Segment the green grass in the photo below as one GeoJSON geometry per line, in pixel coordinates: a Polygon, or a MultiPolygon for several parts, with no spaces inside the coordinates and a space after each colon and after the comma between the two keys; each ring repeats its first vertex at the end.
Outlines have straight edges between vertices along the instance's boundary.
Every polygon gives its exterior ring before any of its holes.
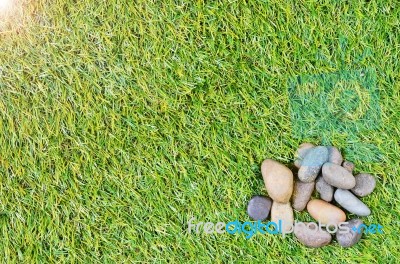
{"type": "MultiPolygon", "coordinates": [[[[176,262],[245,262],[334,263],[353,262],[395,263],[400,256],[399,247],[400,88],[400,4],[389,1],[362,1],[348,5],[341,1],[186,1],[95,1],[33,0],[23,2],[23,14],[1,25],[0,40],[0,260],[10,263],[118,263],[140,261],[157,262],[169,260],[176,262]],[[381,126],[372,132],[360,134],[359,142],[372,141],[383,155],[379,162],[365,162],[352,155],[357,170],[377,174],[377,187],[374,193],[362,200],[374,211],[364,222],[383,224],[385,234],[364,236],[360,243],[350,249],[343,249],[335,242],[318,250],[303,247],[293,236],[258,235],[247,241],[243,235],[186,234],[187,222],[193,216],[199,221],[228,222],[236,219],[248,221],[245,208],[251,195],[265,193],[259,167],[267,156],[291,165],[296,147],[305,140],[320,144],[322,138],[294,138],[287,82],[296,75],[334,73],[342,61],[350,68],[375,68],[377,75],[377,84],[380,94],[381,126]],[[355,58],[369,48],[372,54],[357,62],[355,58]],[[347,39],[347,48],[344,52],[339,45],[341,37],[347,39]],[[318,54],[324,54],[326,60],[318,59],[318,54]]],[[[329,139],[345,153],[348,142],[345,135],[337,133],[329,139]]],[[[306,219],[306,213],[296,214],[297,219],[306,219]]]]}

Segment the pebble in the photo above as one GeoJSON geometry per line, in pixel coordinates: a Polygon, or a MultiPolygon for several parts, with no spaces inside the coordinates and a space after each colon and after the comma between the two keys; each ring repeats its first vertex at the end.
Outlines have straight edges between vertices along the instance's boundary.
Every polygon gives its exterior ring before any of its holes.
{"type": "Polygon", "coordinates": [[[299,179],[304,182],[311,182],[315,180],[319,173],[323,164],[328,161],[328,150],[326,147],[322,146],[318,146],[318,147],[313,148],[307,153],[302,162],[302,164],[299,170],[298,175],[299,179]]]}
{"type": "Polygon", "coordinates": [[[349,221],[348,220],[348,224],[343,225],[346,226],[351,230],[347,233],[342,233],[339,231],[336,232],[336,239],[341,246],[346,248],[355,245],[361,238],[363,231],[364,227],[361,227],[361,231],[360,233],[356,232],[358,230],[352,230],[353,226],[357,228],[364,223],[361,219],[353,219],[349,221]]]}
{"type": "Polygon", "coordinates": [[[355,176],[356,183],[355,187],[350,190],[356,195],[360,197],[363,197],[370,194],[374,189],[376,185],[376,182],[374,176],[364,173],[362,173],[355,176]]]}
{"type": "Polygon", "coordinates": [[[351,173],[341,166],[333,163],[328,162],[323,165],[322,170],[322,174],[325,181],[329,184],[335,187],[343,189],[350,189],[354,187],[356,183],[354,177],[351,173]]]}
{"type": "Polygon", "coordinates": [[[333,198],[334,191],[334,187],[330,185],[327,183],[326,182],[322,176],[321,176],[317,178],[316,185],[316,189],[319,194],[321,199],[327,202],[331,202],[333,198]]]}
{"type": "Polygon", "coordinates": [[[317,223],[310,223],[304,222],[304,225],[297,223],[294,229],[294,234],[299,241],[303,244],[309,247],[316,248],[321,247],[327,245],[331,242],[332,237],[329,232],[319,229],[317,223]]]}
{"type": "Polygon", "coordinates": [[[341,165],[343,161],[343,158],[340,151],[335,147],[331,146],[326,148],[328,148],[329,155],[328,159],[328,163],[329,162],[339,165],[341,165]]]}
{"type": "Polygon", "coordinates": [[[269,198],[264,196],[258,195],[257,196],[253,196],[249,202],[247,208],[247,212],[250,217],[254,220],[258,220],[263,221],[267,218],[270,212],[272,204],[272,200],[269,198]]]}
{"type": "Polygon", "coordinates": [[[298,180],[296,180],[294,187],[293,195],[292,200],[292,205],[295,210],[300,211],[304,210],[307,204],[310,199],[314,189],[315,183],[313,182],[309,183],[305,183],[298,180]]]}
{"type": "Polygon", "coordinates": [[[294,163],[297,168],[300,168],[301,166],[302,161],[306,155],[309,151],[310,150],[315,147],[315,145],[311,143],[304,143],[300,145],[295,154],[296,159],[294,163]]]}
{"type": "Polygon", "coordinates": [[[291,170],[282,164],[278,162],[271,159],[267,159],[263,161],[261,166],[261,170],[265,185],[267,191],[269,195],[274,201],[282,203],[288,203],[292,194],[293,190],[293,174],[291,170]]]}
{"type": "Polygon", "coordinates": [[[338,189],[335,192],[334,197],[335,201],[345,209],[350,212],[355,214],[359,216],[366,216],[370,215],[371,212],[369,208],[361,201],[348,190],[338,189]]]}
{"type": "Polygon", "coordinates": [[[338,223],[343,222],[346,220],[346,216],[344,212],[339,208],[325,201],[317,199],[315,199],[310,201],[307,205],[307,209],[310,215],[316,220],[323,224],[340,224],[338,223]]]}
{"type": "Polygon", "coordinates": [[[271,222],[273,222],[278,223],[280,219],[282,222],[282,229],[286,231],[290,231],[292,229],[294,221],[294,217],[293,210],[290,204],[291,203],[281,203],[274,201],[273,202],[271,210],[271,222]]]}
{"type": "Polygon", "coordinates": [[[349,161],[345,161],[342,163],[342,167],[343,167],[351,173],[352,173],[355,167],[354,163],[353,163],[349,161]]]}

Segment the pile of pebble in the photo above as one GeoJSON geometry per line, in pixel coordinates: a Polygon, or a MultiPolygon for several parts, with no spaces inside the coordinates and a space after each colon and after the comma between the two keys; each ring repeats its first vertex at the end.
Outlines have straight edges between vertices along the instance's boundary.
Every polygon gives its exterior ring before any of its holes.
{"type": "MultiPolygon", "coordinates": [[[[266,220],[271,211],[271,221],[276,222],[281,219],[284,224],[283,229],[288,230],[293,227],[294,219],[293,208],[298,211],[303,211],[306,207],[309,214],[317,221],[322,224],[337,224],[348,221],[349,233],[342,233],[336,232],[336,239],[341,246],[346,247],[352,246],[360,240],[362,233],[356,232],[351,228],[360,226],[363,222],[361,219],[357,218],[346,221],[346,214],[342,209],[330,203],[335,200],[337,204],[349,212],[359,216],[369,216],[372,211],[357,197],[363,197],[371,193],[377,184],[373,175],[363,173],[353,176],[354,164],[348,161],[344,161],[340,152],[336,147],[316,146],[310,143],[302,143],[296,153],[295,166],[299,169],[297,177],[294,181],[293,173],[289,168],[278,162],[268,158],[261,164],[261,170],[266,189],[270,198],[258,195],[253,197],[249,202],[247,209],[249,216],[254,220],[266,220]],[[320,199],[311,199],[314,189],[319,193],[320,199]]],[[[309,247],[321,247],[330,243],[332,239],[331,233],[324,229],[315,231],[307,227],[308,222],[304,225],[300,225],[294,229],[294,234],[301,243],[309,247]]]]}

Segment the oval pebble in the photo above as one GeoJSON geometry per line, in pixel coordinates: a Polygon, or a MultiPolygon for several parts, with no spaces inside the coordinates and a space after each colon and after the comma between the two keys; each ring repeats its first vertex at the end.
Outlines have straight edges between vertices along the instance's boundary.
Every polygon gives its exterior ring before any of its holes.
{"type": "Polygon", "coordinates": [[[293,210],[290,204],[291,203],[281,203],[274,201],[273,202],[271,210],[271,222],[273,222],[278,223],[280,219],[282,222],[282,229],[286,231],[290,231],[292,229],[294,221],[294,217],[293,210]]]}
{"type": "Polygon", "coordinates": [[[339,165],[332,163],[328,162],[323,165],[322,170],[322,174],[325,181],[329,184],[335,187],[343,189],[350,189],[354,187],[356,183],[355,180],[354,176],[348,171],[344,168],[339,165]]]}
{"type": "Polygon", "coordinates": [[[329,162],[339,165],[341,165],[343,161],[343,158],[341,152],[335,147],[331,146],[326,148],[328,148],[329,155],[328,159],[328,163],[329,162]]]}
{"type": "Polygon", "coordinates": [[[301,166],[302,161],[306,155],[309,151],[310,150],[315,147],[315,145],[311,143],[304,143],[300,145],[295,154],[295,158],[296,158],[294,163],[297,168],[300,168],[301,166]]]}
{"type": "Polygon", "coordinates": [[[355,176],[356,184],[351,190],[354,194],[360,197],[363,197],[372,193],[376,185],[376,182],[374,176],[364,173],[362,173],[355,176]]]}
{"type": "Polygon", "coordinates": [[[316,248],[321,247],[327,245],[331,242],[332,237],[328,231],[322,230],[318,228],[318,224],[316,223],[310,222],[312,223],[303,222],[305,223],[296,223],[295,227],[294,228],[294,234],[299,241],[300,242],[308,247],[316,248]]]}
{"type": "Polygon", "coordinates": [[[249,202],[247,208],[247,212],[250,217],[254,220],[258,220],[263,221],[267,218],[270,212],[272,204],[272,200],[269,198],[264,196],[256,195],[258,196],[253,196],[249,202]]]}
{"type": "Polygon", "coordinates": [[[315,180],[319,173],[323,164],[328,161],[328,150],[326,147],[322,146],[317,146],[319,147],[312,148],[306,155],[302,162],[302,164],[299,170],[298,175],[299,179],[304,182],[311,182],[315,180]]]}
{"type": "Polygon", "coordinates": [[[311,197],[315,184],[314,182],[309,183],[305,183],[298,180],[296,180],[294,187],[293,195],[292,200],[292,205],[295,210],[300,211],[304,210],[307,204],[311,197]]]}
{"type": "Polygon", "coordinates": [[[371,212],[369,208],[361,201],[354,195],[348,190],[341,189],[337,189],[335,192],[334,197],[335,201],[346,210],[359,216],[367,216],[371,214],[371,212]]]}
{"type": "Polygon", "coordinates": [[[340,224],[338,223],[343,222],[346,220],[346,216],[344,212],[339,208],[329,203],[322,200],[316,199],[310,201],[307,205],[307,210],[312,217],[316,220],[323,224],[340,224]]]}
{"type": "Polygon", "coordinates": [[[316,189],[319,194],[320,194],[320,198],[325,201],[330,202],[332,201],[334,192],[334,187],[330,185],[327,183],[326,182],[322,176],[321,176],[317,178],[316,185],[316,189]]]}
{"type": "Polygon", "coordinates": [[[261,170],[265,185],[268,194],[273,200],[281,203],[285,203],[289,202],[291,196],[293,191],[293,174],[291,170],[282,164],[278,162],[271,159],[266,159],[261,166],[261,170]]]}
{"type": "Polygon", "coordinates": [[[363,231],[364,227],[362,226],[359,231],[361,232],[357,232],[359,227],[364,223],[361,219],[352,219],[346,224],[341,224],[349,228],[349,232],[340,232],[340,230],[336,232],[336,239],[341,246],[346,248],[354,245],[360,241],[363,231]],[[357,228],[354,231],[353,228],[357,228]]]}

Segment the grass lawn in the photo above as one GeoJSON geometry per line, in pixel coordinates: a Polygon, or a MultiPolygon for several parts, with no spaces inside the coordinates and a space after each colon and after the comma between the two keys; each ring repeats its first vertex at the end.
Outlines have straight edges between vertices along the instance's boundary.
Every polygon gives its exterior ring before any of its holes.
{"type": "MultiPolygon", "coordinates": [[[[139,261],[158,262],[245,262],[334,263],[353,262],[395,263],[399,257],[400,147],[400,5],[391,1],[360,1],[351,5],[338,1],[145,1],[101,0],[65,1],[25,0],[17,17],[3,16],[0,32],[0,260],[9,263],[123,263],[139,261]],[[192,217],[204,222],[249,221],[245,207],[253,194],[266,194],[260,171],[260,163],[267,157],[292,165],[297,146],[305,140],[319,145],[324,139],[339,147],[356,166],[356,172],[366,171],[377,175],[377,189],[363,200],[373,211],[369,217],[363,218],[366,224],[379,223],[384,226],[384,235],[365,235],[355,247],[343,249],[336,242],[319,249],[306,248],[292,236],[256,235],[248,240],[241,234],[187,234],[187,222],[192,217]],[[344,69],[374,68],[381,114],[378,127],[368,132],[356,131],[357,138],[349,140],[349,134],[322,131],[312,134],[294,132],[299,120],[291,119],[289,81],[297,76],[328,74],[344,69]],[[375,145],[382,158],[368,161],[357,157],[377,155],[365,149],[359,156],[348,147],[353,142],[367,142],[375,145]],[[368,51],[368,55],[358,59],[362,53],[368,51]]],[[[311,219],[306,212],[295,212],[295,219],[311,219]]],[[[327,109],[315,109],[322,113],[327,109]]]]}

